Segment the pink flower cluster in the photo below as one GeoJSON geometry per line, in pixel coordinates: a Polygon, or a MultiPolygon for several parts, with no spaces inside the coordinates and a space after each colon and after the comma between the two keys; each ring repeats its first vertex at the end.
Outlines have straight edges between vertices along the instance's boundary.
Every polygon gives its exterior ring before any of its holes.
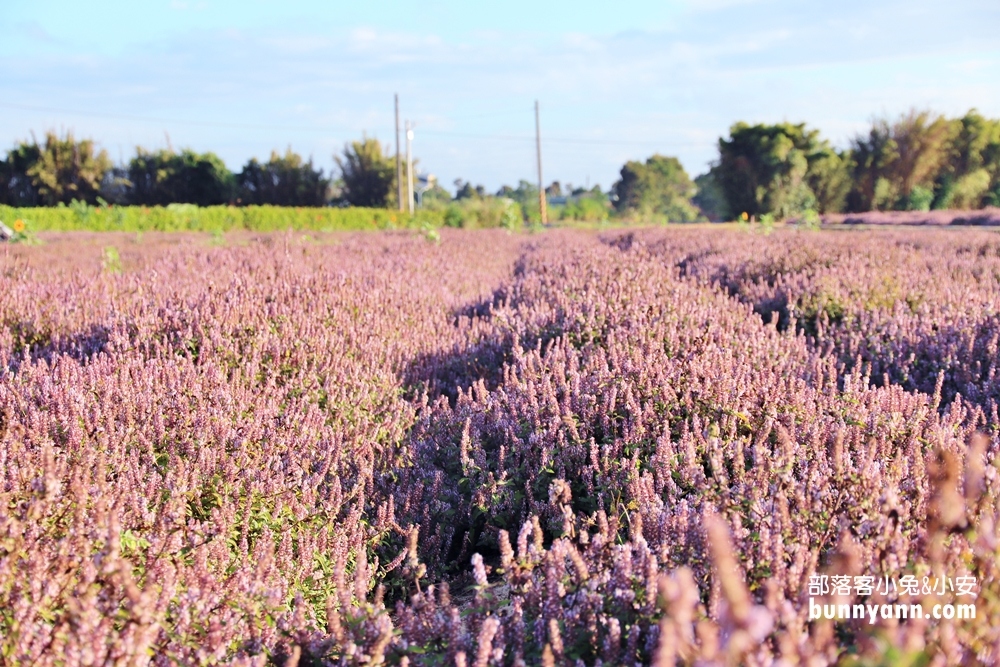
{"type": "MultiPolygon", "coordinates": [[[[764,237],[736,231],[657,231],[606,234],[560,231],[524,236],[490,232],[443,232],[439,244],[411,234],[332,236],[320,240],[268,235],[221,247],[155,240],[122,248],[120,270],[101,269],[100,249],[63,237],[0,259],[0,663],[29,665],[520,665],[831,664],[847,658],[989,664],[1000,659],[997,431],[1000,245],[994,234],[976,231],[780,232],[764,237]],[[980,587],[975,620],[811,621],[808,588],[815,576],[974,577],[980,587]]],[[[931,605],[941,594],[933,591],[907,600],[931,605]]],[[[865,603],[898,602],[875,591],[865,603]]]]}

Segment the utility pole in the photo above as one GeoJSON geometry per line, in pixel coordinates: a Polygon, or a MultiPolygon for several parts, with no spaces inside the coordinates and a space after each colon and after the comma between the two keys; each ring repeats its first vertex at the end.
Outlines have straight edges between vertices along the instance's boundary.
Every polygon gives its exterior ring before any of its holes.
{"type": "Polygon", "coordinates": [[[395,108],[395,133],[397,192],[398,208],[401,213],[403,210],[403,197],[402,170],[400,148],[399,103],[398,94],[394,94],[395,108]]]}
{"type": "Polygon", "coordinates": [[[539,104],[536,99],[535,104],[536,138],[537,166],[538,170],[539,203],[540,207],[540,218],[542,224],[547,224],[546,195],[543,183],[541,143],[540,134],[539,104]]]}
{"type": "Polygon", "coordinates": [[[413,192],[414,188],[413,175],[412,152],[412,147],[413,131],[411,127],[410,121],[406,121],[406,150],[407,172],[407,194],[408,210],[411,215],[414,211],[414,205],[413,192]]]}

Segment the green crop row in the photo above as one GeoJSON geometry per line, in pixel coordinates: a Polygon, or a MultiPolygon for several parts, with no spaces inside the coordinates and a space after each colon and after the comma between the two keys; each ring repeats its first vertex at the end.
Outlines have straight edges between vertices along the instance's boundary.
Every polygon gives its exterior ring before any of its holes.
{"type": "Polygon", "coordinates": [[[411,215],[386,209],[281,207],[277,206],[216,206],[202,207],[184,204],[173,204],[163,207],[123,206],[90,206],[79,202],[68,206],[45,208],[17,208],[0,205],[0,221],[15,229],[23,228],[28,233],[47,231],[195,231],[218,232],[236,230],[263,232],[287,230],[342,231],[405,228],[437,227],[444,224],[443,212],[420,210],[411,215]]]}

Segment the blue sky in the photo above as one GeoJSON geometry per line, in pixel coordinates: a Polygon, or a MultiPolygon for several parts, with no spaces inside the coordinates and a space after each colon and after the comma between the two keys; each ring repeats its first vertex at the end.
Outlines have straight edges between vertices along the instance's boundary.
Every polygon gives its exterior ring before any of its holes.
{"type": "Polygon", "coordinates": [[[716,141],[736,120],[808,122],[841,147],[875,115],[896,115],[916,106],[958,116],[971,107],[1000,118],[1000,3],[995,0],[882,0],[826,2],[755,0],[572,2],[352,2],[300,0],[146,0],[138,1],[0,0],[0,141],[7,145],[54,127],[97,139],[115,160],[131,157],[137,144],[151,149],[171,145],[217,152],[236,171],[249,158],[292,147],[329,171],[345,142],[367,134],[388,142],[393,140],[392,94],[400,94],[402,115],[416,123],[414,149],[423,170],[436,174],[448,188],[457,177],[491,188],[534,176],[533,102],[541,100],[546,181],[609,186],[626,159],[644,159],[655,152],[678,156],[693,177],[715,156],[716,141]]]}

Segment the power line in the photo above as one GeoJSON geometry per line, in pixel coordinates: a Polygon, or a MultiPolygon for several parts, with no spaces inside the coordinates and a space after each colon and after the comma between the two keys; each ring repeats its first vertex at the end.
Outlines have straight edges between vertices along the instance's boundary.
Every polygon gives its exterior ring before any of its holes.
{"type": "MultiPolygon", "coordinates": [[[[599,139],[582,139],[555,137],[547,137],[546,143],[580,144],[589,145],[619,145],[623,144],[634,145],[648,145],[654,143],[667,143],[677,147],[703,147],[709,144],[715,145],[716,140],[695,143],[691,142],[680,143],[667,139],[633,140],[599,139]]],[[[457,132],[424,130],[423,134],[461,138],[529,142],[534,142],[536,137],[525,135],[485,135],[457,132]]]]}
{"type": "Polygon", "coordinates": [[[205,121],[129,115],[125,114],[112,114],[100,112],[73,110],[15,104],[0,102],[1,107],[32,111],[104,118],[111,120],[132,120],[140,122],[148,122],[191,125],[211,127],[222,127],[238,129],[277,129],[297,131],[306,131],[327,132],[331,131],[350,132],[355,132],[355,129],[327,127],[323,128],[312,128],[300,126],[288,126],[269,124],[257,124],[205,121]]]}
{"type": "MultiPolygon", "coordinates": [[[[62,109],[0,102],[0,107],[23,110],[103,118],[111,120],[128,120],[144,122],[240,129],[260,129],[318,133],[339,132],[358,132],[358,128],[308,126],[298,125],[294,126],[269,124],[238,123],[165,118],[62,109]]],[[[688,148],[700,148],[709,145],[709,141],[696,143],[688,142],[680,143],[667,139],[634,140],[618,139],[588,139],[548,137],[545,142],[552,143],[589,145],[632,145],[669,144],[673,147],[688,148]]],[[[425,135],[494,141],[535,142],[535,137],[527,135],[498,135],[429,130],[423,130],[425,135]]],[[[710,144],[715,145],[715,139],[710,144]]]]}
{"type": "Polygon", "coordinates": [[[462,114],[456,115],[448,113],[447,118],[451,120],[471,120],[483,118],[506,117],[524,114],[524,109],[520,107],[504,110],[473,114],[462,114]]]}

